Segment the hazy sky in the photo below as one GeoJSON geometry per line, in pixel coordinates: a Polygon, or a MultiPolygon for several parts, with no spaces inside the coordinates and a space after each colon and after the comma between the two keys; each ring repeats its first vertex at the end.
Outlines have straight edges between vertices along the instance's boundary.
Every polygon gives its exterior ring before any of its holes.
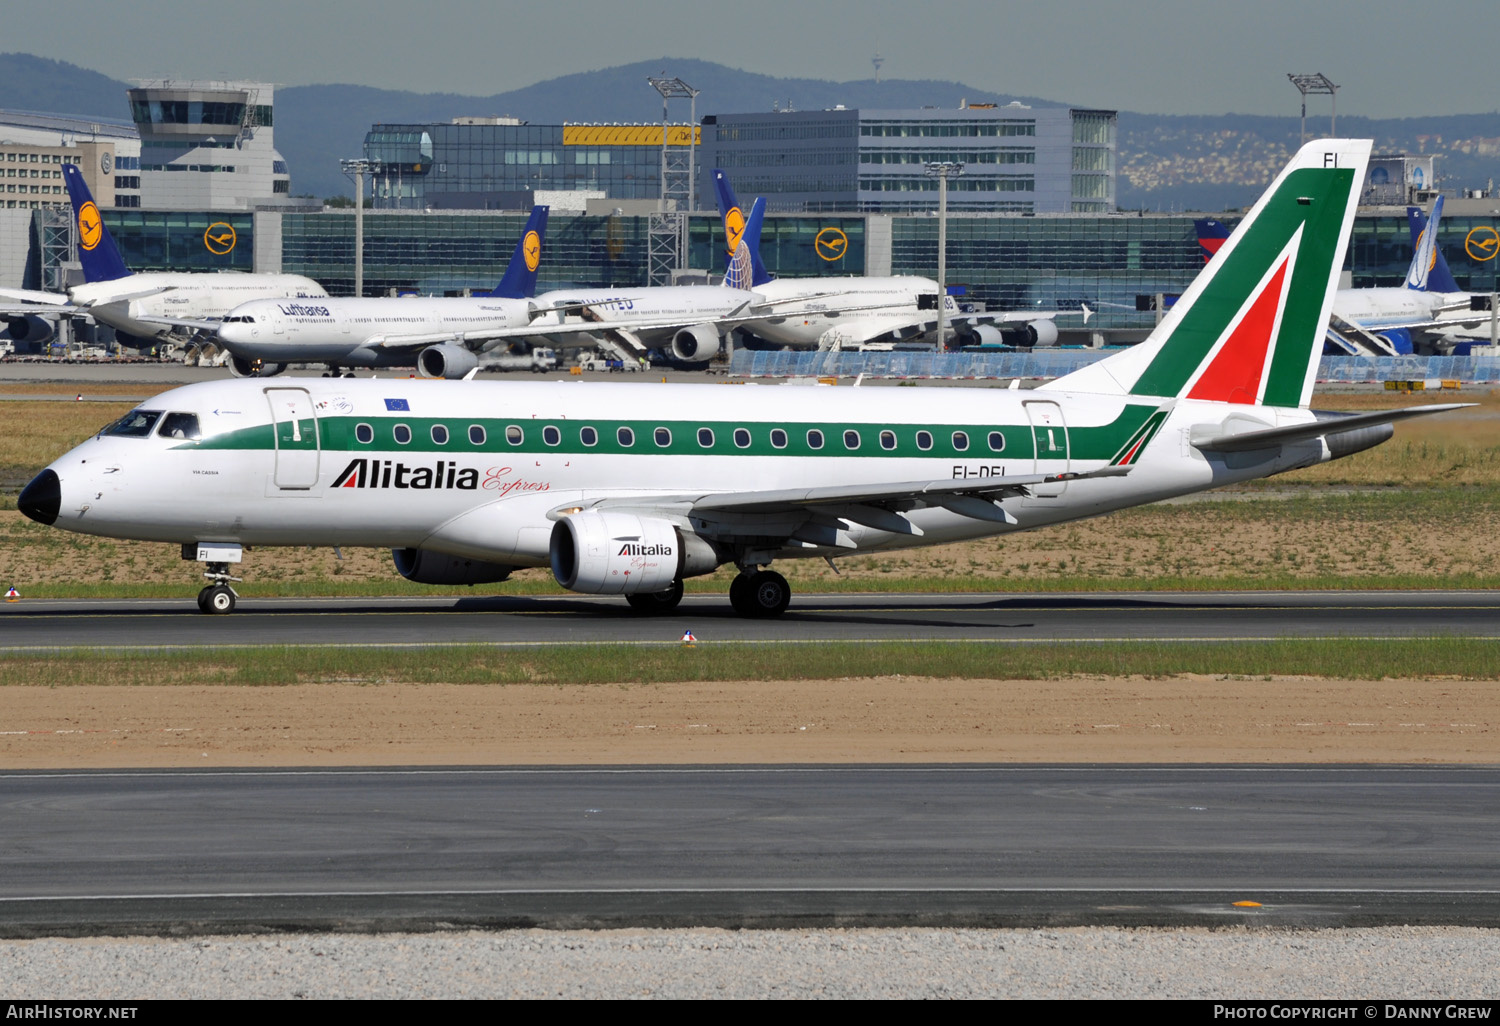
{"type": "MultiPolygon", "coordinates": [[[[1296,114],[1300,100],[1287,72],[1323,72],[1339,85],[1338,113],[1390,117],[1500,110],[1500,5],[1494,0],[1253,0],[1228,5],[1192,0],[1061,0],[1008,4],[984,0],[764,0],[746,4],[708,4],[683,0],[559,0],[519,3],[466,0],[262,0],[212,5],[199,0],[132,0],[122,3],[52,1],[11,5],[4,16],[0,50],[28,52],[88,66],[116,78],[247,78],[283,84],[350,83],[418,91],[489,95],[565,74],[671,55],[706,59],[769,75],[847,80],[872,78],[871,54],[886,56],[882,77],[949,79],[987,90],[1116,109],[1161,113],[1296,114]]],[[[1327,97],[1309,100],[1309,113],[1327,112],[1327,97]]],[[[712,96],[703,96],[699,109],[712,111],[712,96]]]]}

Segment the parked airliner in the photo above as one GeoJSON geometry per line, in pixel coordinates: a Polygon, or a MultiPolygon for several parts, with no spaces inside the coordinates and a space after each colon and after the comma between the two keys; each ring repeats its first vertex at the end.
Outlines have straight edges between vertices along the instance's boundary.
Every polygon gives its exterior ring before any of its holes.
{"type": "Polygon", "coordinates": [[[427,377],[461,378],[478,366],[478,352],[503,340],[518,337],[515,329],[528,325],[536,312],[533,296],[543,250],[549,207],[534,206],[501,281],[489,295],[468,297],[335,297],[312,303],[261,299],[232,309],[217,328],[218,339],[232,354],[230,366],[236,376],[273,376],[290,363],[327,364],[334,376],[348,368],[415,366],[427,377]]]}
{"type": "Polygon", "coordinates": [[[963,540],[1050,525],[1317,464],[1367,449],[1389,438],[1395,420],[1458,408],[1454,404],[1345,415],[1309,409],[1316,366],[1370,151],[1369,140],[1324,139],[1305,145],[1145,342],[1032,391],[935,387],[911,389],[370,379],[227,380],[191,385],[157,395],[52,463],[24,488],[17,505],[30,519],[71,532],[174,543],[208,568],[199,608],[219,614],[234,609],[231,569],[248,545],[390,546],[398,572],[416,582],[458,584],[498,583],[520,568],[548,567],[561,586],[582,593],[620,595],[641,611],[674,609],[685,579],[735,564],[729,603],[744,617],[778,616],[791,601],[788,582],[770,567],[778,559],[821,558],[963,540]]]}
{"type": "Polygon", "coordinates": [[[308,299],[327,296],[323,286],[301,275],[233,272],[130,272],[105,224],[77,165],[63,165],[63,174],[73,207],[78,235],[78,252],[86,281],[63,294],[28,290],[0,289],[0,316],[8,321],[13,339],[51,337],[51,322],[60,317],[88,316],[130,337],[120,340],[138,348],[169,336],[188,337],[203,331],[203,321],[211,332],[217,321],[239,304],[258,298],[308,299]]]}
{"type": "MultiPolygon", "coordinates": [[[[726,286],[754,291],[757,299],[754,309],[735,326],[764,340],[793,348],[835,349],[916,338],[936,332],[939,285],[935,280],[913,275],[772,278],[761,259],[760,240],[765,208],[764,198],[756,199],[747,217],[722,169],[714,169],[713,178],[726,244],[726,286]]],[[[943,296],[946,324],[956,337],[943,342],[978,345],[1049,345],[1057,341],[1056,311],[963,313],[952,295],[943,296]]]]}

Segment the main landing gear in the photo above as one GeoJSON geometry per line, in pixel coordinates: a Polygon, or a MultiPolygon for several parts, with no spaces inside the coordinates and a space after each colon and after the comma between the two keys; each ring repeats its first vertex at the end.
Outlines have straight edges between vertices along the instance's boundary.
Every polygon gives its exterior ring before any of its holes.
{"type": "Polygon", "coordinates": [[[634,611],[644,615],[655,615],[667,613],[675,609],[680,602],[683,595],[683,582],[677,578],[668,589],[662,592],[645,594],[637,593],[627,595],[627,601],[634,611]]]}
{"type": "Polygon", "coordinates": [[[737,614],[747,618],[773,618],[781,615],[789,605],[791,594],[789,584],[783,576],[773,571],[765,570],[741,571],[731,583],[729,595],[731,604],[737,614]]]}

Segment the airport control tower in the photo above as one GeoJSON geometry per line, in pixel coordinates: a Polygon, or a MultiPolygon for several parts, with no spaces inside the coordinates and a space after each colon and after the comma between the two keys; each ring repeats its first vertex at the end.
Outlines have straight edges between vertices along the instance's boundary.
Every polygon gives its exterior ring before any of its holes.
{"type": "Polygon", "coordinates": [[[255,82],[146,80],[128,91],[131,113],[141,139],[141,205],[146,208],[201,210],[248,209],[289,199],[290,180],[286,163],[273,144],[273,85],[255,82]]]}

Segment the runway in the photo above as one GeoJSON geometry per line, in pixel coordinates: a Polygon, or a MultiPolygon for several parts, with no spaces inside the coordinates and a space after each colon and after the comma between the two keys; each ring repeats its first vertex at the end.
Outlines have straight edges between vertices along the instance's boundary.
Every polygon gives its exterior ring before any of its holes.
{"type": "Polygon", "coordinates": [[[1500,839],[1500,767],[802,767],[11,773],[0,778],[0,933],[10,936],[167,930],[183,932],[295,928],[368,929],[513,926],[1080,925],[1352,925],[1421,923],[1500,926],[1493,854],[1500,839]]]}
{"type": "Polygon", "coordinates": [[[958,641],[1004,644],[1262,640],[1280,638],[1376,638],[1443,637],[1500,640],[1500,596],[1492,592],[1235,592],[1021,595],[797,595],[785,616],[771,621],[739,619],[722,595],[689,596],[673,614],[649,618],[634,615],[622,599],[578,596],[343,599],[244,599],[230,616],[207,616],[198,612],[189,587],[178,600],[28,600],[0,605],[0,651],[23,652],[82,645],[124,649],[203,648],[249,645],[340,645],[363,646],[484,644],[677,643],[684,629],[691,629],[700,643],[958,641]]]}

